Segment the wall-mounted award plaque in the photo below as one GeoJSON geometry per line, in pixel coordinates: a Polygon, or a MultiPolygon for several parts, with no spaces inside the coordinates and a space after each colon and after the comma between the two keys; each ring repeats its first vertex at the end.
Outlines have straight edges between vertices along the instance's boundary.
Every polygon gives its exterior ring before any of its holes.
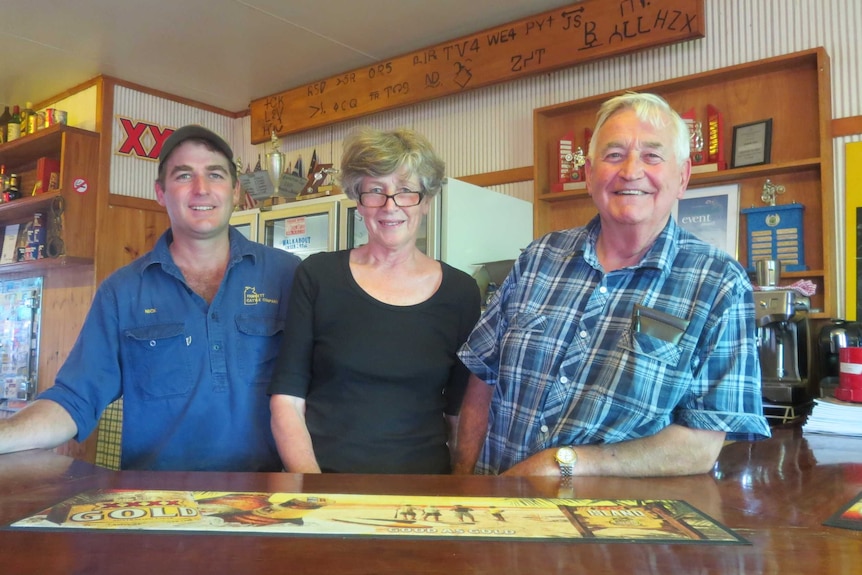
{"type": "Polygon", "coordinates": [[[808,269],[805,263],[804,245],[802,232],[804,205],[796,203],[782,205],[747,208],[740,211],[747,219],[748,247],[747,269],[752,274],[755,270],[755,260],[780,260],[785,271],[803,271],[808,269]]]}

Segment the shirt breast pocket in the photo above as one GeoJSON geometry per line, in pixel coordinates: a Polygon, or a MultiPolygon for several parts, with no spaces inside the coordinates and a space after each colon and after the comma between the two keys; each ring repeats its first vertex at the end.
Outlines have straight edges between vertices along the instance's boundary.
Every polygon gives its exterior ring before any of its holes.
{"type": "Polygon", "coordinates": [[[159,399],[187,395],[193,386],[187,354],[188,347],[183,323],[170,323],[132,328],[125,331],[127,357],[131,371],[134,375],[130,378],[133,385],[139,389],[144,399],[159,399]]]}
{"type": "Polygon", "coordinates": [[[516,369],[522,372],[553,373],[552,366],[548,363],[553,361],[555,354],[548,351],[558,349],[559,343],[552,333],[548,333],[549,323],[545,316],[529,313],[519,313],[512,318],[501,342],[501,369],[516,369]]]}
{"type": "MultiPolygon", "coordinates": [[[[634,417],[627,418],[633,425],[637,422],[667,422],[689,385],[690,377],[684,365],[686,354],[684,347],[644,333],[627,330],[620,341],[620,348],[625,351],[623,363],[624,379],[628,382],[622,387],[626,391],[615,398],[615,409],[624,410],[634,417]]],[[[614,441],[626,437],[628,429],[619,428],[612,432],[620,434],[614,441]]]]}
{"type": "Polygon", "coordinates": [[[643,333],[635,331],[630,331],[630,350],[640,355],[646,356],[662,364],[675,368],[678,364],[682,355],[682,349],[678,343],[674,343],[643,333]]]}
{"type": "Polygon", "coordinates": [[[238,315],[236,319],[236,324],[239,334],[238,350],[239,354],[238,363],[242,366],[243,372],[254,375],[248,379],[250,384],[268,384],[271,379],[276,358],[278,354],[285,325],[284,320],[273,316],[258,316],[238,315]]]}

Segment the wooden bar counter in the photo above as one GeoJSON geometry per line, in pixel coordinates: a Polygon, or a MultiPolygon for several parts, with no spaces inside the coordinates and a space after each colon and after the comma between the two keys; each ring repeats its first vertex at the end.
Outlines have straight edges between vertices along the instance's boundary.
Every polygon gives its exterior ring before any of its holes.
{"type": "Polygon", "coordinates": [[[109,573],[163,575],[175,573],[248,575],[253,574],[457,574],[634,573],[657,574],[862,573],[862,532],[821,525],[862,490],[862,438],[804,435],[798,428],[776,429],[770,441],[726,445],[712,474],[691,477],[650,479],[575,478],[574,497],[608,499],[679,499],[685,501],[750,541],[751,545],[682,544],[377,539],[183,533],[11,530],[5,526],[79,493],[96,488],[149,490],[234,491],[445,495],[520,497],[558,497],[558,480],[545,478],[260,474],[250,473],[113,472],[42,450],[0,456],[0,573],[7,575],[34,574],[96,574],[109,573]]]}

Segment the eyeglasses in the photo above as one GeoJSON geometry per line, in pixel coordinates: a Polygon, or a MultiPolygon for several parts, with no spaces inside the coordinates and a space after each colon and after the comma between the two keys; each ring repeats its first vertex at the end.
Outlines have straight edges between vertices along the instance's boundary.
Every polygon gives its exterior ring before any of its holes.
{"type": "Polygon", "coordinates": [[[381,207],[385,206],[388,200],[392,199],[396,206],[401,207],[410,207],[418,205],[422,200],[424,195],[423,192],[405,190],[391,195],[378,192],[363,192],[359,194],[359,203],[366,207],[381,207]]]}

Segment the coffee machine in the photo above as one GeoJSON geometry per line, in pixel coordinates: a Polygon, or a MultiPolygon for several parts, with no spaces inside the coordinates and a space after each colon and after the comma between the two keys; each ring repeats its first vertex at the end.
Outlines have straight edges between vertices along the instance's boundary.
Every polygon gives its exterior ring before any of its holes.
{"type": "Polygon", "coordinates": [[[762,375],[762,394],[766,400],[773,403],[796,406],[809,402],[811,398],[808,379],[808,369],[810,361],[808,313],[810,309],[810,299],[794,290],[776,287],[780,270],[780,263],[773,260],[761,262],[756,262],[760,289],[754,292],[754,298],[758,348],[762,375]]]}

